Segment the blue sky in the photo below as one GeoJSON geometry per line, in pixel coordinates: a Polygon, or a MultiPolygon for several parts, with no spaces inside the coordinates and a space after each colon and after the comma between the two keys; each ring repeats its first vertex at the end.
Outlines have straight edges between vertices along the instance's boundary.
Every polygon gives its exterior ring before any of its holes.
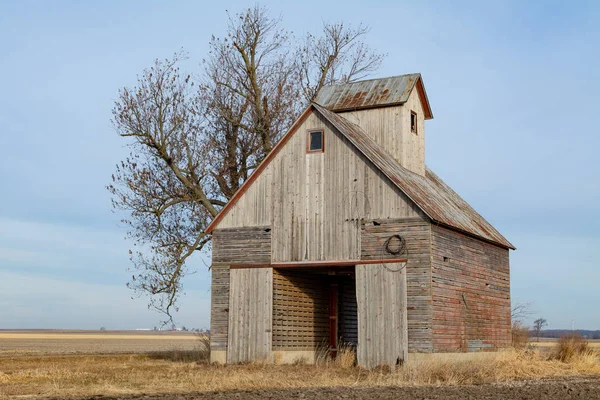
{"type": "MultiPolygon", "coordinates": [[[[281,13],[285,27],[297,34],[320,29],[322,21],[362,22],[373,27],[367,42],[389,55],[375,77],[422,72],[435,118],[427,123],[426,163],[505,235],[519,249],[511,254],[512,299],[534,302],[535,316],[545,316],[551,328],[570,327],[573,319],[577,328],[600,329],[600,264],[594,257],[600,248],[600,164],[598,160],[600,124],[597,117],[600,106],[600,5],[595,2],[408,2],[304,1],[296,3],[264,2],[275,15],[281,13]]],[[[155,326],[161,317],[146,309],[145,299],[133,299],[125,286],[129,264],[124,230],[110,206],[109,196],[105,189],[115,165],[126,153],[125,145],[110,126],[111,108],[120,87],[135,84],[136,76],[156,58],[169,57],[182,47],[191,54],[185,68],[197,72],[211,35],[223,35],[227,10],[235,12],[254,4],[249,2],[141,1],[116,2],[47,1],[0,1],[0,136],[3,149],[0,168],[0,328],[139,328],[155,326]]],[[[185,326],[209,327],[209,272],[200,256],[190,266],[199,272],[189,277],[177,321],[185,326]]]]}

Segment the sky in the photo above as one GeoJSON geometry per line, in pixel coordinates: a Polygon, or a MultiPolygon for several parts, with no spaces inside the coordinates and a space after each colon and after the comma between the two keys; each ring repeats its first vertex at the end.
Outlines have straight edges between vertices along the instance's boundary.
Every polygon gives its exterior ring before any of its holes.
{"type": "MultiPolygon", "coordinates": [[[[600,329],[600,263],[594,258],[600,247],[600,125],[598,114],[600,107],[600,2],[531,1],[457,2],[350,1],[328,2],[306,0],[301,2],[262,2],[296,35],[319,31],[323,22],[364,23],[372,28],[366,40],[376,50],[389,54],[375,77],[421,72],[435,118],[426,122],[426,161],[431,168],[518,248],[511,255],[511,293],[513,301],[532,302],[532,318],[545,317],[550,328],[600,329]]],[[[121,87],[135,85],[137,75],[157,58],[166,58],[182,48],[191,54],[184,67],[198,73],[212,35],[224,35],[228,10],[235,13],[255,4],[250,2],[150,1],[0,1],[0,208],[0,329],[52,328],[75,329],[133,329],[155,327],[163,317],[147,309],[147,299],[134,297],[127,287],[130,244],[124,238],[126,231],[112,209],[106,187],[118,161],[125,157],[128,148],[111,126],[111,109],[121,87]]],[[[188,327],[209,328],[210,280],[207,255],[190,260],[190,268],[198,273],[188,276],[177,322],[188,327]]]]}

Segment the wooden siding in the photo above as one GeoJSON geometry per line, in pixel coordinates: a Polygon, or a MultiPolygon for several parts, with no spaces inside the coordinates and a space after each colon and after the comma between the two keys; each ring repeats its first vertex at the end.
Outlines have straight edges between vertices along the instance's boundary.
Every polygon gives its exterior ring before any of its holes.
{"type": "Polygon", "coordinates": [[[367,221],[363,224],[361,259],[366,260],[395,258],[402,257],[407,259],[407,297],[408,319],[408,343],[410,352],[429,352],[433,350],[431,321],[432,315],[431,280],[431,243],[430,239],[431,229],[430,223],[420,218],[404,219],[377,220],[377,225],[372,221],[367,221]],[[400,255],[390,255],[384,249],[384,243],[390,236],[396,234],[402,236],[406,242],[406,252],[400,255]]]}
{"type": "Polygon", "coordinates": [[[227,363],[243,362],[266,359],[270,356],[272,335],[273,270],[269,268],[249,268],[247,269],[235,269],[230,271],[229,327],[227,353],[227,363]]]}
{"type": "Polygon", "coordinates": [[[356,285],[358,312],[358,338],[357,357],[359,365],[368,368],[372,368],[382,365],[387,365],[394,369],[396,365],[405,361],[408,354],[408,348],[406,274],[405,263],[387,263],[383,264],[356,265],[356,285]]]}
{"type": "Polygon", "coordinates": [[[272,226],[272,261],[277,262],[312,260],[333,260],[358,259],[360,255],[360,218],[393,218],[422,216],[421,210],[394,186],[365,158],[323,118],[312,112],[266,168],[223,218],[217,228],[221,229],[234,227],[268,225],[272,226]],[[325,152],[306,154],[306,129],[324,129],[325,152]]]}
{"type": "Polygon", "coordinates": [[[251,226],[223,229],[218,229],[213,232],[212,247],[212,254],[213,262],[234,263],[270,263],[271,259],[271,230],[269,226],[251,226]]]}
{"type": "Polygon", "coordinates": [[[423,108],[417,90],[413,90],[408,100],[404,105],[388,107],[367,109],[340,113],[341,116],[358,125],[380,145],[405,168],[425,177],[425,129],[423,108]],[[417,114],[417,134],[411,132],[410,121],[411,110],[417,114]]]}
{"type": "Polygon", "coordinates": [[[323,344],[328,345],[329,329],[329,304],[327,276],[307,273],[306,271],[292,270],[279,270],[275,269],[273,273],[273,350],[314,350],[323,344]]]}
{"type": "Polygon", "coordinates": [[[495,246],[442,227],[432,226],[432,277],[434,350],[438,352],[453,351],[474,351],[506,347],[510,345],[510,296],[509,257],[508,250],[495,246]]]}
{"type": "Polygon", "coordinates": [[[211,270],[211,277],[212,281],[211,288],[211,294],[210,345],[211,350],[227,350],[227,344],[228,325],[229,315],[229,296],[230,272],[229,265],[213,263],[211,270]]]}

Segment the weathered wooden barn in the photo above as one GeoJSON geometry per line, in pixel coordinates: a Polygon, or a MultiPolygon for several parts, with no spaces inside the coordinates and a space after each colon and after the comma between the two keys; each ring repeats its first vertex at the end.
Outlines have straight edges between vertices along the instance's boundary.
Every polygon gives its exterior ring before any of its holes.
{"type": "Polygon", "coordinates": [[[515,247],[425,165],[425,121],[434,118],[420,73],[325,87],[207,229],[213,236],[211,334],[211,359],[220,362],[239,362],[260,359],[289,362],[301,357],[311,360],[316,349],[326,345],[334,352],[340,342],[356,345],[358,362],[366,368],[384,364],[393,366],[405,360],[410,352],[465,352],[507,347],[510,340],[509,250],[515,247]]]}

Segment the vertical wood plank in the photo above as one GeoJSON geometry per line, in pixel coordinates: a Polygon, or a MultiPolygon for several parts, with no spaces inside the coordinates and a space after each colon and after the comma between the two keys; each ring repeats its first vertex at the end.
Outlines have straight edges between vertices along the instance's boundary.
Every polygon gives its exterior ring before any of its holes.
{"type": "Polygon", "coordinates": [[[393,369],[398,364],[407,360],[408,352],[408,330],[406,306],[406,276],[405,263],[387,263],[383,264],[356,265],[356,277],[358,321],[358,339],[357,356],[359,365],[370,368],[386,365],[393,369]]]}
{"type": "Polygon", "coordinates": [[[248,268],[246,269],[234,269],[230,271],[230,293],[229,306],[230,310],[227,359],[228,363],[244,362],[265,359],[270,356],[272,335],[272,305],[273,273],[271,268],[248,268]]]}
{"type": "Polygon", "coordinates": [[[229,265],[214,263],[211,269],[211,314],[210,327],[211,331],[210,340],[210,346],[211,350],[219,351],[227,349],[229,316],[230,279],[229,274],[230,272],[229,265]]]}
{"type": "Polygon", "coordinates": [[[362,218],[390,218],[423,217],[417,207],[324,119],[313,113],[304,122],[283,148],[220,222],[218,229],[260,226],[272,226],[272,260],[279,262],[311,260],[326,260],[357,259],[360,255],[360,225],[358,221],[362,218]],[[306,129],[324,129],[325,152],[306,154],[306,129]]]}

